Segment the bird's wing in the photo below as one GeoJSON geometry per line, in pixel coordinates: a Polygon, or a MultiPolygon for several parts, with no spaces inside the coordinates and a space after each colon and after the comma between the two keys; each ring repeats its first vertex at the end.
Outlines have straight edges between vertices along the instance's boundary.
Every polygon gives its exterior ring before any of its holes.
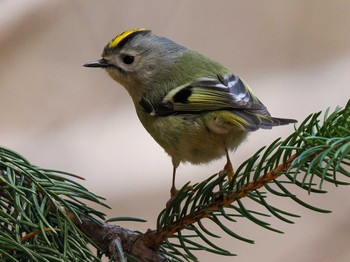
{"type": "Polygon", "coordinates": [[[219,75],[216,77],[204,77],[192,83],[181,86],[171,90],[162,100],[154,103],[150,102],[147,98],[143,97],[140,102],[140,106],[148,113],[152,115],[162,116],[166,116],[178,114],[197,114],[205,112],[213,112],[223,110],[229,111],[225,114],[220,114],[221,120],[229,125],[240,125],[251,131],[261,128],[271,128],[272,126],[283,125],[296,122],[294,119],[284,119],[271,117],[267,109],[252,92],[248,85],[236,75],[228,74],[223,76],[219,75]]]}
{"type": "Polygon", "coordinates": [[[147,109],[146,111],[153,111],[152,114],[165,116],[167,115],[186,112],[191,113],[208,111],[240,109],[241,110],[246,109],[264,111],[261,113],[268,115],[266,108],[253,94],[248,85],[245,83],[238,77],[232,74],[229,74],[224,76],[218,75],[216,78],[212,77],[204,77],[195,82],[178,87],[170,91],[164,98],[164,99],[156,104],[151,104],[147,105],[147,101],[141,101],[140,105],[147,109]]]}

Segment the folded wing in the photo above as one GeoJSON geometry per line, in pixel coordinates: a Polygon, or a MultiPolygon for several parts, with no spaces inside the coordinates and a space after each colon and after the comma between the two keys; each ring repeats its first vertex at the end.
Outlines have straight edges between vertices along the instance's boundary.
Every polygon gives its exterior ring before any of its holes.
{"type": "MultiPolygon", "coordinates": [[[[180,86],[172,90],[166,95],[162,101],[153,104],[145,98],[141,100],[140,104],[146,111],[154,115],[165,116],[177,114],[200,114],[204,112],[217,111],[224,110],[229,112],[234,115],[232,125],[240,125],[251,131],[261,128],[270,128],[273,126],[282,125],[297,122],[292,119],[284,119],[271,117],[267,109],[252,92],[248,85],[236,75],[232,74],[228,74],[224,76],[220,75],[216,77],[204,77],[195,82],[186,85],[180,86]]],[[[225,120],[230,123],[229,118],[225,120]]]]}

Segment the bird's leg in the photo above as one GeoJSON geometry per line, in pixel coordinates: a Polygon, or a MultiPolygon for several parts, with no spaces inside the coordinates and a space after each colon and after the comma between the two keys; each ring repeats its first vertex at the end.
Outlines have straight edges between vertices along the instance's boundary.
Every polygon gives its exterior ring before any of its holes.
{"type": "MultiPolygon", "coordinates": [[[[179,192],[179,190],[178,191],[175,185],[176,171],[176,170],[180,163],[180,161],[175,161],[173,158],[173,173],[172,182],[172,186],[170,190],[171,196],[169,200],[167,202],[166,206],[168,207],[170,206],[172,202],[176,197],[179,192]]],[[[192,186],[187,185],[186,187],[182,187],[180,190],[181,191],[186,193],[187,192],[191,190],[192,190],[192,186]]]]}
{"type": "Polygon", "coordinates": [[[171,197],[171,198],[175,197],[178,191],[176,188],[175,184],[176,170],[177,166],[174,165],[173,168],[172,184],[171,191],[170,189],[171,197]]]}
{"type": "MultiPolygon", "coordinates": [[[[225,150],[227,161],[224,167],[224,169],[219,172],[219,178],[223,178],[227,175],[229,183],[230,184],[231,184],[235,174],[233,168],[232,164],[230,160],[229,153],[227,149],[225,149],[225,150]]],[[[228,195],[224,192],[222,192],[222,183],[220,183],[218,184],[219,188],[219,192],[213,193],[213,197],[214,201],[220,201],[226,198],[227,196],[228,195]]]]}
{"type": "Polygon", "coordinates": [[[234,171],[232,164],[230,160],[229,153],[227,149],[225,149],[226,153],[227,162],[224,167],[225,172],[226,171],[228,178],[228,179],[231,184],[232,179],[233,179],[235,174],[234,171]]]}

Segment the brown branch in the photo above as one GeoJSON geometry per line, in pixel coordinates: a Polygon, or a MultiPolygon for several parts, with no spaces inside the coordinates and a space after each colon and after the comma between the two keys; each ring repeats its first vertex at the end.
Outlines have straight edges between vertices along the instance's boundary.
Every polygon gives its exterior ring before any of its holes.
{"type": "Polygon", "coordinates": [[[197,222],[202,219],[207,217],[211,215],[213,211],[219,210],[223,207],[228,206],[234,202],[246,196],[248,192],[259,189],[264,186],[264,184],[268,183],[272,181],[288,170],[291,165],[292,161],[297,157],[297,154],[294,154],[286,160],[286,162],[282,163],[265,175],[257,179],[257,181],[251,182],[241,187],[240,190],[220,199],[212,204],[206,207],[188,215],[180,219],[173,223],[170,227],[164,228],[158,230],[149,230],[140,238],[143,238],[146,245],[152,248],[157,249],[165,239],[171,237],[176,233],[186,228],[186,226],[191,225],[197,222]]]}
{"type": "MultiPolygon", "coordinates": [[[[36,230],[23,236],[20,240],[21,244],[22,243],[31,238],[32,238],[37,235],[42,233],[42,231],[40,230],[36,230]]],[[[49,228],[44,228],[44,231],[47,232],[60,231],[60,229],[56,228],[53,229],[49,228]]]]}
{"type": "Polygon", "coordinates": [[[120,258],[118,254],[118,248],[121,247],[122,249],[122,253],[131,255],[138,258],[142,261],[149,262],[163,262],[168,261],[165,256],[156,250],[146,246],[142,238],[141,239],[142,234],[116,225],[112,225],[105,222],[98,222],[87,219],[82,219],[82,222],[80,224],[77,220],[73,220],[86,235],[98,246],[102,253],[108,257],[113,259],[113,261],[127,261],[120,258]]]}

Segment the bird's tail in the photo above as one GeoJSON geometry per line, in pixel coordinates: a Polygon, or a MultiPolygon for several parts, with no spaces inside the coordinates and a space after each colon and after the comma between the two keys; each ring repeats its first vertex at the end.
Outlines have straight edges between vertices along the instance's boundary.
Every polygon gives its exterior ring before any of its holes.
{"type": "Polygon", "coordinates": [[[275,126],[287,125],[293,123],[297,123],[297,120],[294,119],[280,118],[268,116],[258,116],[261,121],[261,123],[260,128],[265,129],[270,129],[275,126]]]}
{"type": "Polygon", "coordinates": [[[235,114],[243,119],[242,123],[245,127],[246,129],[250,131],[254,131],[260,129],[260,128],[265,129],[270,129],[275,126],[285,125],[298,122],[294,119],[281,118],[273,117],[265,110],[264,112],[260,112],[244,110],[235,110],[234,113],[235,114]]]}

